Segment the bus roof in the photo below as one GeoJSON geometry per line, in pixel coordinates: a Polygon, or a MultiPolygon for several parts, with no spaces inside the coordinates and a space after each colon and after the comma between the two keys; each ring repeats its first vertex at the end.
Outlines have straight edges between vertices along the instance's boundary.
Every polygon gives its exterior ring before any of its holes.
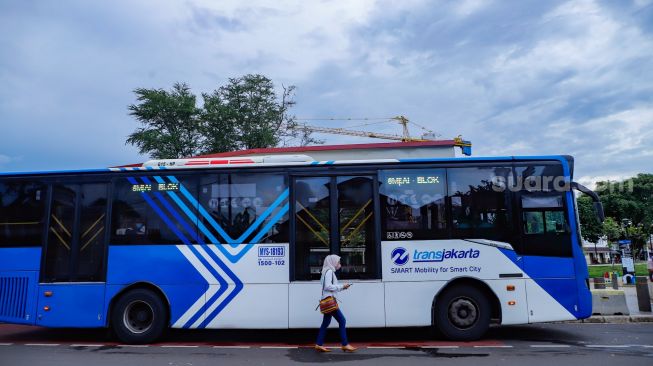
{"type": "Polygon", "coordinates": [[[487,162],[500,161],[507,162],[518,161],[551,160],[559,161],[564,165],[573,166],[573,157],[566,155],[546,155],[542,156],[510,156],[488,157],[442,158],[388,159],[356,160],[338,160],[322,161],[308,160],[300,161],[264,160],[268,157],[251,158],[217,159],[171,159],[150,161],[135,167],[115,167],[100,169],[90,169],[46,171],[10,172],[0,172],[0,177],[19,176],[47,175],[62,174],[66,175],[75,174],[86,174],[129,171],[172,170],[213,169],[255,167],[291,167],[337,165],[351,165],[400,163],[426,163],[431,162],[436,163],[457,162],[487,162]]]}

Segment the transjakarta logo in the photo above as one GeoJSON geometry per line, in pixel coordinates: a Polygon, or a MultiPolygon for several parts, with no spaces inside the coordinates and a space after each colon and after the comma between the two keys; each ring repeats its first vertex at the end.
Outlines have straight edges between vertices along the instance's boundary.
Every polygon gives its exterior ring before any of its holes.
{"type": "Polygon", "coordinates": [[[480,251],[476,249],[471,249],[466,250],[445,249],[436,251],[423,251],[415,250],[413,257],[413,262],[417,263],[422,262],[442,262],[446,259],[455,259],[478,258],[480,255],[480,251]]]}
{"type": "Polygon", "coordinates": [[[409,255],[408,251],[404,248],[400,247],[396,247],[391,253],[391,258],[393,262],[394,263],[399,266],[402,266],[407,263],[409,259],[409,255]]]}
{"type": "MultiPolygon", "coordinates": [[[[466,250],[444,249],[435,251],[423,251],[415,250],[412,258],[414,263],[442,262],[446,259],[465,259],[469,258],[472,259],[480,257],[480,250],[470,248],[466,250]]],[[[404,247],[396,247],[391,253],[392,262],[396,265],[401,266],[405,265],[409,260],[409,253],[404,247]]]]}

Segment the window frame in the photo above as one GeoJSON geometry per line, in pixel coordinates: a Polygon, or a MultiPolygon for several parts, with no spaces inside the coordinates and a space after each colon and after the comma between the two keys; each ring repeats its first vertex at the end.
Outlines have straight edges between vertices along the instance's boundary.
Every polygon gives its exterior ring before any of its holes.
{"type": "Polygon", "coordinates": [[[38,241],[34,243],[21,243],[12,244],[12,243],[5,245],[0,243],[0,249],[7,248],[35,248],[42,247],[44,244],[48,225],[49,201],[49,195],[50,185],[41,177],[0,177],[0,183],[14,182],[18,182],[22,184],[28,184],[33,183],[40,184],[42,189],[41,198],[43,202],[41,210],[40,222],[41,220],[40,228],[40,232],[38,235],[38,241]]]}
{"type": "MultiPolygon", "coordinates": [[[[231,182],[231,178],[236,175],[247,175],[259,177],[264,176],[274,176],[281,177],[283,181],[283,187],[289,190],[290,188],[288,174],[282,170],[279,170],[275,172],[259,172],[256,170],[240,170],[228,172],[224,172],[221,170],[214,170],[212,171],[207,171],[203,174],[200,174],[197,180],[197,196],[195,197],[201,207],[202,206],[206,211],[207,207],[203,205],[200,198],[202,194],[201,191],[205,184],[202,184],[202,179],[211,176],[219,176],[217,177],[227,176],[229,181],[228,185],[235,184],[231,182]]],[[[288,233],[288,237],[285,238],[286,240],[273,243],[268,244],[282,243],[286,243],[290,241],[290,233],[288,233]]],[[[287,221],[290,220],[290,204],[289,206],[289,211],[285,214],[287,221]]],[[[210,243],[217,245],[230,245],[225,242],[221,242],[219,243],[210,243]]],[[[202,236],[206,242],[206,238],[204,234],[200,232],[198,227],[198,235],[202,235],[202,236]]],[[[264,226],[267,221],[264,221],[260,226],[264,226]]],[[[230,231],[223,227],[226,232],[230,231]]],[[[202,216],[197,218],[202,220],[202,216]]],[[[290,194],[288,197],[290,201],[290,194]]],[[[253,232],[250,236],[254,234],[253,232]]]]}
{"type": "MultiPolygon", "coordinates": [[[[523,208],[522,198],[526,194],[532,193],[522,187],[520,190],[512,193],[515,212],[515,220],[518,242],[516,243],[515,250],[518,255],[547,257],[570,258],[574,256],[573,251],[574,242],[572,233],[571,226],[568,196],[568,192],[555,190],[555,187],[550,190],[537,192],[551,193],[551,195],[559,194],[562,199],[562,207],[523,208]],[[525,229],[524,212],[542,212],[544,223],[544,230],[546,230],[546,220],[545,215],[547,211],[554,212],[562,212],[565,223],[565,231],[562,233],[556,232],[532,233],[526,233],[525,229]],[[552,251],[547,248],[547,242],[554,242],[563,246],[552,251]]],[[[515,182],[517,178],[517,168],[531,165],[540,166],[559,166],[561,176],[565,177],[562,165],[558,162],[544,161],[519,161],[514,164],[515,182]]]]}
{"type": "Polygon", "coordinates": [[[514,237],[515,227],[512,197],[509,190],[508,183],[506,181],[506,190],[502,193],[505,213],[505,223],[507,227],[504,228],[505,235],[502,239],[477,237],[477,231],[483,228],[480,228],[473,226],[466,230],[471,233],[471,236],[460,235],[456,233],[456,229],[453,224],[454,217],[453,212],[453,197],[454,197],[450,191],[450,185],[452,182],[452,176],[449,171],[452,169],[468,169],[484,167],[509,169],[508,176],[514,177],[515,171],[513,164],[509,163],[500,163],[496,164],[481,165],[471,165],[448,167],[447,170],[447,196],[449,203],[449,210],[450,230],[449,239],[460,239],[471,238],[491,240],[506,242],[514,247],[514,243],[511,242],[514,237]]]}
{"type": "MultiPolygon", "coordinates": [[[[141,173],[139,174],[123,174],[112,179],[111,184],[111,194],[110,198],[111,206],[109,213],[111,217],[109,219],[110,223],[109,234],[109,246],[127,246],[140,245],[147,246],[170,245],[177,245],[182,244],[180,239],[179,242],[161,243],[143,242],[145,243],[121,242],[114,241],[115,236],[114,233],[114,204],[116,200],[116,194],[119,192],[117,188],[119,184],[124,184],[124,181],[129,177],[137,177],[139,178],[146,177],[152,181],[155,181],[153,177],[155,176],[168,175],[174,175],[164,170],[162,171],[158,171],[158,174],[152,171],[133,171],[130,173],[141,173]]],[[[196,181],[193,187],[198,194],[199,192],[199,183],[201,178],[182,170],[178,174],[174,174],[176,178],[180,181],[187,177],[193,177],[196,181]]],[[[146,203],[147,210],[149,214],[153,213],[153,209],[150,205],[146,203]]],[[[164,221],[155,212],[157,220],[161,222],[164,221]]],[[[197,244],[197,241],[190,237],[191,244],[197,244]]],[[[197,229],[197,224],[190,223],[197,229]]],[[[159,201],[152,197],[155,202],[159,201]]],[[[199,195],[195,195],[196,200],[199,195]]]]}
{"type": "Polygon", "coordinates": [[[295,232],[296,228],[295,209],[296,196],[295,183],[296,179],[319,177],[325,177],[330,179],[329,191],[330,195],[330,235],[332,239],[330,243],[330,254],[340,254],[339,216],[338,209],[338,200],[337,177],[363,176],[372,178],[372,198],[374,221],[374,242],[375,256],[374,271],[370,273],[371,278],[350,278],[346,276],[341,279],[366,280],[377,281],[382,278],[381,230],[379,185],[378,166],[371,167],[367,165],[359,166],[354,166],[350,169],[336,169],[317,166],[316,168],[292,167],[287,169],[290,194],[289,220],[290,264],[289,278],[291,282],[320,281],[308,279],[305,274],[298,274],[296,268],[296,243],[295,232]]]}
{"type": "MultiPolygon", "coordinates": [[[[113,182],[115,178],[110,175],[100,175],[90,174],[86,176],[60,175],[43,180],[47,187],[46,215],[42,235],[41,256],[40,260],[39,283],[43,284],[60,283],[102,283],[106,282],[107,275],[110,240],[112,204],[113,182]],[[73,224],[73,232],[78,233],[82,221],[78,219],[81,209],[81,186],[87,184],[104,184],[106,187],[106,194],[107,200],[105,209],[106,215],[106,219],[104,223],[104,233],[102,236],[104,245],[99,278],[94,281],[77,281],[77,275],[78,253],[71,253],[70,268],[67,281],[50,281],[45,278],[45,270],[48,246],[49,228],[51,223],[50,214],[53,200],[54,184],[70,185],[75,186],[75,218],[73,224]]],[[[79,250],[79,238],[73,238],[74,243],[72,249],[79,250]]]]}
{"type": "Polygon", "coordinates": [[[379,229],[380,233],[379,241],[414,240],[434,240],[447,239],[451,238],[452,232],[452,228],[451,201],[448,192],[449,179],[448,168],[441,168],[437,165],[435,166],[399,168],[400,167],[383,168],[377,169],[376,179],[377,183],[375,185],[377,191],[375,195],[379,202],[378,207],[380,211],[379,219],[380,223],[379,229]],[[428,238],[406,239],[405,238],[391,239],[387,239],[387,220],[384,219],[385,217],[383,208],[386,206],[381,197],[381,182],[380,177],[383,171],[398,171],[401,170],[407,170],[411,171],[424,170],[441,170],[444,181],[443,183],[444,187],[443,203],[445,228],[436,230],[437,235],[428,238]]]}

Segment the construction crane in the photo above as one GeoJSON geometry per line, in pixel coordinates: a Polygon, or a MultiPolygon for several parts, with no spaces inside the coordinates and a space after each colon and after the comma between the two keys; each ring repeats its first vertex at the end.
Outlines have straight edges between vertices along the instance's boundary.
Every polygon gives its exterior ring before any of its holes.
{"type": "MultiPolygon", "coordinates": [[[[401,141],[405,142],[420,141],[429,141],[434,139],[435,135],[433,132],[422,127],[422,128],[428,132],[421,138],[415,138],[411,137],[408,128],[409,120],[404,116],[398,116],[389,118],[387,120],[396,120],[403,126],[403,135],[379,133],[368,131],[363,131],[340,128],[333,128],[307,125],[305,124],[300,124],[301,128],[312,132],[336,134],[354,136],[376,138],[401,141]],[[426,138],[432,136],[434,137],[432,139],[426,138]]],[[[334,118],[329,120],[335,120],[334,118]]]]}
{"type": "MultiPolygon", "coordinates": [[[[410,121],[404,116],[400,115],[395,117],[387,118],[387,120],[395,120],[402,125],[403,131],[403,135],[390,134],[367,131],[354,130],[342,128],[333,128],[300,124],[300,128],[311,132],[335,134],[344,135],[394,140],[406,142],[417,142],[434,141],[438,135],[422,126],[410,121]],[[420,138],[412,137],[409,132],[408,125],[409,122],[414,124],[426,131],[420,138]]],[[[461,148],[464,155],[471,155],[471,142],[463,140],[460,135],[454,139],[454,146],[457,146],[461,148]]],[[[327,120],[338,120],[333,118],[331,119],[324,119],[327,120]]],[[[345,119],[349,120],[353,119],[345,119]]]]}

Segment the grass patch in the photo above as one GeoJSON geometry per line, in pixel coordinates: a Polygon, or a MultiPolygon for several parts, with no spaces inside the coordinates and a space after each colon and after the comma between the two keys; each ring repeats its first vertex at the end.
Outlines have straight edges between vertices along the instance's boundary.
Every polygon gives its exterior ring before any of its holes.
{"type": "MultiPolygon", "coordinates": [[[[589,277],[592,278],[603,277],[604,272],[617,272],[621,276],[623,275],[622,268],[621,264],[616,264],[614,265],[592,265],[588,266],[589,273],[589,277]]],[[[635,266],[636,276],[647,276],[648,274],[647,264],[645,262],[641,263],[636,263],[635,266]]]]}

